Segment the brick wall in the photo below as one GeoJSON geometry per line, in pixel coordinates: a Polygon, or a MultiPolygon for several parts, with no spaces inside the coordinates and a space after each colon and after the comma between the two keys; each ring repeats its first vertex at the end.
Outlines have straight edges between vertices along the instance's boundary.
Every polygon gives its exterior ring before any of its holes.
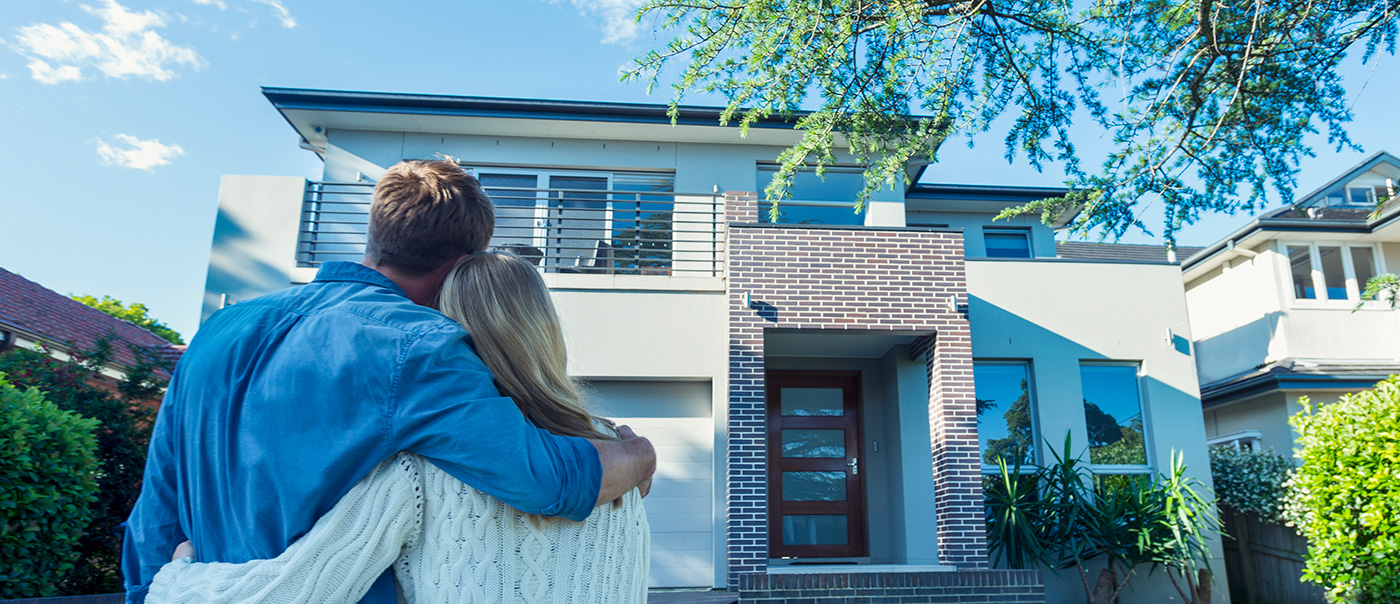
{"type": "Polygon", "coordinates": [[[947,604],[960,603],[1000,604],[1045,603],[1045,592],[1042,572],[1036,571],[1014,570],[964,570],[955,572],[797,574],[785,575],[748,575],[741,577],[738,587],[741,604],[891,604],[910,603],[947,604]]]}
{"type": "MultiPolygon", "coordinates": [[[[732,221],[728,229],[729,364],[730,392],[728,426],[727,555],[730,589],[737,587],[740,575],[766,572],[768,552],[763,332],[773,328],[907,332],[933,334],[919,344],[927,353],[930,381],[929,410],[934,459],[940,563],[966,568],[985,567],[986,557],[968,325],[956,302],[966,300],[961,232],[908,229],[779,227],[732,221]]],[[[755,194],[726,194],[726,216],[737,221],[757,220],[755,194]]]]}

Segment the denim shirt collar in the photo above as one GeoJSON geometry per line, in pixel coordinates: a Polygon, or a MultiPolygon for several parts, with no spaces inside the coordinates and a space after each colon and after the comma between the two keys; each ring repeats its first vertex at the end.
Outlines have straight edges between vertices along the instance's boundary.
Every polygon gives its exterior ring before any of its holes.
{"type": "Polygon", "coordinates": [[[324,262],[316,275],[314,282],[358,282],[385,288],[403,297],[408,297],[405,291],[386,276],[374,269],[359,263],[343,261],[324,262]]]}

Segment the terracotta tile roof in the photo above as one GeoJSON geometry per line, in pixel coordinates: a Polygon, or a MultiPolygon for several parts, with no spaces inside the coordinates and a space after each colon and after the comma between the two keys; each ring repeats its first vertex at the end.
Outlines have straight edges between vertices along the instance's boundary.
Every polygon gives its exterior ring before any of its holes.
{"type": "MultiPolygon", "coordinates": [[[[1057,244],[1057,256],[1063,258],[1090,260],[1104,260],[1138,262],[1167,262],[1165,246],[1156,245],[1082,242],[1066,241],[1057,244]]],[[[1177,260],[1184,260],[1203,248],[1180,245],[1177,249],[1177,260]]]]}
{"type": "Polygon", "coordinates": [[[102,336],[113,335],[118,341],[114,347],[114,363],[122,367],[131,367],[138,359],[128,345],[156,348],[161,355],[173,363],[183,351],[184,347],[176,347],[147,330],[127,321],[117,319],[44,287],[19,275],[0,268],[0,328],[16,331],[23,337],[37,337],[52,345],[63,347],[70,342],[81,348],[89,348],[102,336]]]}

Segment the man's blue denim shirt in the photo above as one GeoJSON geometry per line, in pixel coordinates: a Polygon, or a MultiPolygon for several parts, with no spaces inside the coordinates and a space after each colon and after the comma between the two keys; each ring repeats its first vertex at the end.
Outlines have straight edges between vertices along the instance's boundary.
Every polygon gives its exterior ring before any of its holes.
{"type": "MultiPolygon", "coordinates": [[[[142,603],[152,578],[182,540],[192,540],[197,561],[242,562],[276,557],[375,466],[401,450],[420,454],[462,481],[522,511],[582,520],[592,512],[603,475],[596,450],[587,440],[553,435],[530,424],[510,399],[501,396],[462,327],[436,311],[413,304],[397,285],[373,269],[352,262],[325,263],[313,283],[240,303],[215,313],[201,328],[177,366],[155,424],[141,494],[127,525],[122,562],[128,602],[142,603]]],[[[362,602],[392,604],[397,601],[391,574],[385,572],[362,602]]]]}

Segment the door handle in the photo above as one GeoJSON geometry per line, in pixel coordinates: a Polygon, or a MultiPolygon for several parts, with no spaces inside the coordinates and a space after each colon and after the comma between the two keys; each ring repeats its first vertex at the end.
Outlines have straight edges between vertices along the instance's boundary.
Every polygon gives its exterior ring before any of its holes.
{"type": "Polygon", "coordinates": [[[858,475],[859,473],[858,458],[854,457],[845,465],[851,468],[852,475],[858,475]]]}

